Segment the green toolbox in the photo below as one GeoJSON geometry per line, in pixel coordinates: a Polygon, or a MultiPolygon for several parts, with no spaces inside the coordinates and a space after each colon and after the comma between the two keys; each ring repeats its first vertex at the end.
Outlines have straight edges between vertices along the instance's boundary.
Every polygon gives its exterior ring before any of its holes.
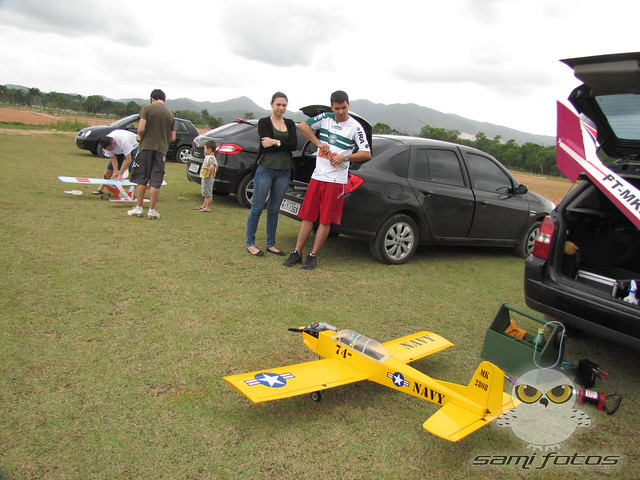
{"type": "Polygon", "coordinates": [[[558,322],[548,322],[504,302],[500,307],[487,331],[481,356],[486,360],[495,364],[506,372],[519,376],[531,370],[538,368],[560,368],[562,364],[563,350],[564,327],[558,322]],[[511,318],[511,313],[518,314],[511,318]]]}

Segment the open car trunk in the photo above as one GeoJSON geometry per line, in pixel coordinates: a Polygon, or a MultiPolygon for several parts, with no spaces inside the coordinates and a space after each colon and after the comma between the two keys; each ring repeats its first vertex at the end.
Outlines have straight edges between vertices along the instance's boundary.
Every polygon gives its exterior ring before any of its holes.
{"type": "MultiPolygon", "coordinates": [[[[636,227],[605,195],[601,190],[588,181],[588,186],[582,189],[576,197],[563,208],[562,213],[567,241],[573,242],[579,249],[575,255],[565,254],[555,256],[561,263],[560,267],[564,282],[578,282],[580,285],[599,290],[604,298],[614,298],[622,299],[628,295],[632,278],[640,285],[640,232],[636,227]]],[[[640,178],[627,178],[635,187],[640,186],[640,178]]]]}

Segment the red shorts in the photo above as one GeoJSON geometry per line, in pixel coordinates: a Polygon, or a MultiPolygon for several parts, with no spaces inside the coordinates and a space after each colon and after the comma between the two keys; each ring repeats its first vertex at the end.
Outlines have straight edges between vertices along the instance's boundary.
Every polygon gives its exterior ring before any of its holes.
{"type": "Polygon", "coordinates": [[[344,200],[345,184],[324,182],[311,179],[302,205],[298,214],[299,218],[313,222],[319,221],[320,224],[332,224],[340,225],[341,221],[344,200]]]}

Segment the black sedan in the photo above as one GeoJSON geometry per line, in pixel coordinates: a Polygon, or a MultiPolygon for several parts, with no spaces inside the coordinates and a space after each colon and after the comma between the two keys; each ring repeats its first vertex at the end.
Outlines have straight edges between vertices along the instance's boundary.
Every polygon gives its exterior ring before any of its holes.
{"type": "MultiPolygon", "coordinates": [[[[372,143],[372,159],[363,163],[351,163],[341,226],[332,225],[332,232],[349,235],[369,242],[371,254],[378,261],[388,264],[401,264],[413,257],[418,244],[438,244],[513,247],[518,255],[524,257],[531,253],[541,221],[554,207],[553,203],[537,194],[528,191],[526,185],[520,184],[503,165],[486,153],[466,146],[423,138],[388,135],[374,135],[372,143]]],[[[281,206],[281,213],[298,220],[297,214],[302,203],[313,166],[308,164],[308,154],[298,159],[307,164],[298,166],[294,180],[281,206]]]]}
{"type": "MultiPolygon", "coordinates": [[[[204,158],[203,147],[208,140],[214,140],[217,145],[215,153],[219,168],[215,178],[214,187],[214,193],[220,193],[225,194],[234,193],[240,205],[250,208],[252,203],[253,191],[253,176],[260,139],[257,128],[258,121],[238,119],[237,121],[224,125],[203,134],[194,139],[191,153],[188,157],[186,173],[189,181],[200,183],[199,172],[204,158]]],[[[298,132],[298,149],[293,154],[294,158],[300,156],[306,140],[303,135],[298,132]]]]}
{"type": "MultiPolygon", "coordinates": [[[[137,133],[139,118],[139,114],[134,114],[118,120],[108,125],[103,125],[87,127],[80,130],[77,135],[75,140],[78,148],[87,150],[96,155],[103,156],[102,149],[97,147],[99,140],[114,130],[119,129],[137,133]]],[[[176,140],[170,144],[167,157],[185,164],[187,158],[191,152],[191,145],[193,140],[199,133],[197,129],[190,120],[176,118],[176,140]]]]}

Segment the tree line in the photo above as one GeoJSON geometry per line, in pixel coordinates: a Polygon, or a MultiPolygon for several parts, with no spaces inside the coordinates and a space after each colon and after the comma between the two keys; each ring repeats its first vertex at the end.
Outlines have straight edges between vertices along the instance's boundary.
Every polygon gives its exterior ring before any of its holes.
{"type": "MultiPolygon", "coordinates": [[[[479,132],[473,139],[462,138],[459,130],[451,130],[425,125],[417,136],[466,145],[483,151],[493,156],[509,169],[546,175],[559,176],[563,174],[556,168],[556,155],[555,146],[546,146],[528,142],[521,145],[516,143],[512,138],[504,143],[499,135],[492,139],[486,136],[483,132],[479,132]]],[[[379,123],[373,127],[373,133],[394,134],[400,134],[387,125],[379,123]]]]}
{"type": "MultiPolygon", "coordinates": [[[[55,92],[42,92],[37,88],[20,89],[10,88],[4,85],[0,85],[0,102],[23,107],[36,107],[72,113],[86,113],[92,115],[98,115],[113,116],[117,118],[139,113],[141,106],[132,100],[126,103],[117,101],[108,100],[99,95],[93,95],[85,97],[81,95],[55,92]]],[[[182,110],[174,112],[176,116],[190,120],[196,125],[214,128],[222,124],[222,119],[210,115],[208,111],[205,109],[200,112],[182,110]]]]}

